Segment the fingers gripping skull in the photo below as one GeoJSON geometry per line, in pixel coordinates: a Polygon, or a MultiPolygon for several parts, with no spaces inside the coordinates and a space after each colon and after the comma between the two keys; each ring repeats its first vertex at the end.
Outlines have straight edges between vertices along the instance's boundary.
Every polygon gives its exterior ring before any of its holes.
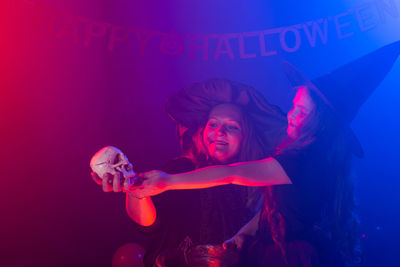
{"type": "Polygon", "coordinates": [[[103,180],[105,173],[110,173],[112,175],[119,173],[121,173],[125,179],[132,177],[136,175],[131,164],[126,156],[122,152],[122,151],[115,147],[111,146],[106,146],[95,153],[90,162],[90,166],[93,171],[103,180]]]}

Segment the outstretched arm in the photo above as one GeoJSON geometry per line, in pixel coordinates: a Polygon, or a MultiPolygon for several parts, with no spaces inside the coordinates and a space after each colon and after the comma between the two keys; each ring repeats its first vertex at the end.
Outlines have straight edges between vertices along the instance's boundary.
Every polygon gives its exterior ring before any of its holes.
{"type": "Polygon", "coordinates": [[[261,160],[248,162],[244,162],[227,165],[212,166],[185,173],[170,175],[160,171],[152,171],[144,174],[144,180],[140,185],[129,190],[137,196],[142,197],[156,195],[168,190],[183,189],[198,189],[212,187],[227,184],[232,184],[248,186],[264,186],[282,184],[291,184],[291,181],[282,167],[273,157],[261,160]]]}
{"type": "Polygon", "coordinates": [[[126,210],[128,215],[133,221],[142,226],[151,226],[155,222],[156,218],[156,210],[151,197],[149,197],[138,199],[132,192],[126,192],[126,210]]]}
{"type": "MultiPolygon", "coordinates": [[[[151,226],[155,221],[157,216],[155,207],[151,198],[150,197],[138,199],[132,192],[126,192],[126,210],[128,215],[133,221],[142,226],[151,226]]],[[[101,185],[104,192],[112,192],[110,191],[118,192],[123,191],[123,187],[121,181],[123,178],[121,174],[112,175],[107,172],[102,179],[96,173],[92,172],[91,175],[92,179],[98,184],[101,185]]]]}
{"type": "Polygon", "coordinates": [[[204,188],[227,184],[232,184],[248,186],[263,186],[281,184],[288,184],[292,183],[279,163],[273,158],[268,158],[262,160],[247,162],[242,162],[229,165],[222,165],[209,167],[197,170],[191,172],[173,175],[168,183],[169,190],[176,189],[193,189],[204,188]]]}

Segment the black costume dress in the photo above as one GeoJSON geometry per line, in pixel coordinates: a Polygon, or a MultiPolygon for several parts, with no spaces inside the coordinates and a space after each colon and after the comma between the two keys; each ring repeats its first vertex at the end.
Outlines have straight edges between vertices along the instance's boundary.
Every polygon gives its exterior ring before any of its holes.
{"type": "Polygon", "coordinates": [[[333,197],[335,185],[333,171],[321,146],[312,145],[300,151],[287,151],[273,157],[280,163],[293,184],[264,187],[264,203],[259,224],[258,239],[250,249],[247,261],[252,266],[264,266],[268,261],[270,266],[283,266],[282,258],[286,257],[288,266],[337,266],[341,264],[335,260],[335,251],[333,242],[327,238],[326,233],[319,227],[323,218],[322,214],[333,197]],[[283,253],[292,254],[281,257],[283,253]],[[281,247],[277,244],[281,243],[281,247]]]}
{"type": "MultiPolygon", "coordinates": [[[[157,218],[155,223],[149,227],[143,227],[136,224],[136,229],[143,240],[147,251],[144,258],[145,266],[153,266],[157,256],[162,252],[166,257],[167,266],[180,266],[182,263],[182,250],[178,248],[186,246],[190,244],[196,245],[211,244],[220,244],[235,234],[255,213],[254,209],[248,208],[248,188],[234,185],[225,185],[212,188],[193,190],[178,190],[168,191],[152,198],[154,202],[157,212],[157,218]]],[[[168,173],[176,173],[194,170],[195,166],[189,158],[179,158],[169,162],[163,170],[168,173]]]]}

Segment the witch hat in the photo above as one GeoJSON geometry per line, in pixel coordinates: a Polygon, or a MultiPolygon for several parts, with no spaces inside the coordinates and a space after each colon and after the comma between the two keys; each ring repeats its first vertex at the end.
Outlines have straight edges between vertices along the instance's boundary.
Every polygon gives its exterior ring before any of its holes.
{"type": "MultiPolygon", "coordinates": [[[[306,85],[310,90],[314,90],[333,111],[343,126],[349,126],[351,122],[355,117],[361,106],[378,86],[390,70],[400,53],[400,41],[387,45],[364,56],[342,66],[335,70],[313,80],[310,80],[296,68],[288,62],[283,62],[283,69],[293,87],[294,86],[306,85]]],[[[352,148],[353,153],[360,157],[364,155],[360,144],[352,131],[349,131],[350,144],[352,148]]]]}
{"type": "MultiPolygon", "coordinates": [[[[287,123],[285,114],[276,106],[269,104],[263,96],[258,91],[251,87],[231,80],[214,78],[201,82],[192,84],[176,92],[168,98],[165,108],[167,114],[179,125],[186,129],[184,132],[179,134],[179,138],[183,138],[183,135],[189,135],[200,128],[204,126],[208,118],[209,113],[216,105],[229,103],[234,104],[242,108],[254,125],[256,134],[262,141],[266,153],[272,153],[280,142],[286,131],[287,123]]],[[[191,136],[188,142],[192,140],[191,136]]]]}

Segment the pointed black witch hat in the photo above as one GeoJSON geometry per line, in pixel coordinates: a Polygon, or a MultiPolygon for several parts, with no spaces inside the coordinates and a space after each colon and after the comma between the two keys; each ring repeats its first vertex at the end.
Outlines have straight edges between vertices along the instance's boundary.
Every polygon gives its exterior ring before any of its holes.
{"type": "MultiPolygon", "coordinates": [[[[313,80],[310,80],[291,64],[287,62],[283,62],[283,69],[289,80],[293,86],[305,85],[311,90],[317,93],[321,98],[333,111],[341,123],[345,126],[349,126],[351,122],[355,117],[361,106],[378,86],[389,72],[400,53],[400,41],[387,45],[360,58],[344,65],[335,70],[313,80]]],[[[350,144],[354,154],[360,157],[363,157],[363,149],[352,131],[349,131],[350,144]]]]}

